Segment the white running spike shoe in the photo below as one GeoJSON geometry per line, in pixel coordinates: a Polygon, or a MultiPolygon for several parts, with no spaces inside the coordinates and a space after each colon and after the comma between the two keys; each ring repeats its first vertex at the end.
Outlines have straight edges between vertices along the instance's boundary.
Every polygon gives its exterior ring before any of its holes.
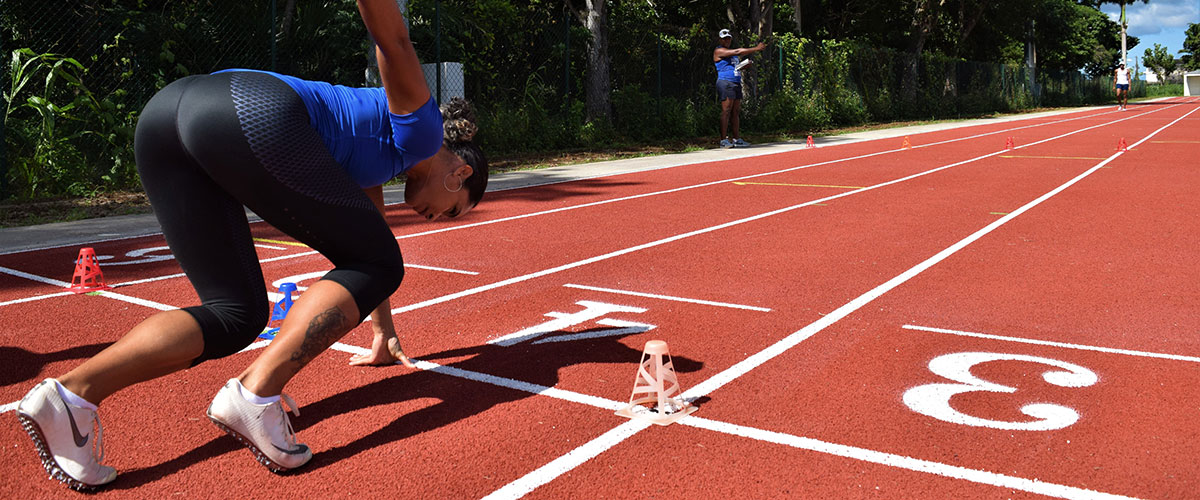
{"type": "Polygon", "coordinates": [[[248,447],[257,460],[273,472],[279,473],[302,466],[311,459],[312,454],[308,446],[296,442],[296,437],[282,403],[286,402],[295,415],[300,416],[297,406],[287,394],[281,395],[281,401],[259,406],[248,401],[239,392],[240,383],[236,378],[230,380],[220,389],[207,410],[207,416],[220,428],[248,447]]]}
{"type": "Polygon", "coordinates": [[[52,479],[56,479],[73,489],[88,490],[112,482],[117,475],[114,468],[99,464],[104,458],[103,441],[103,429],[95,411],[71,405],[62,399],[57,389],[57,380],[48,378],[37,385],[19,402],[16,413],[22,426],[32,439],[45,469],[52,479]]]}

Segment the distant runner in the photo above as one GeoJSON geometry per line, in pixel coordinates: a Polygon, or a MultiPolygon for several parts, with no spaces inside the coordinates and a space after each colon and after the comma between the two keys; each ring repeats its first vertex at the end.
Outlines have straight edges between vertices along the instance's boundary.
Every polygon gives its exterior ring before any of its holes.
{"type": "Polygon", "coordinates": [[[1124,63],[1121,63],[1115,71],[1114,86],[1119,104],[1118,110],[1126,110],[1127,98],[1130,85],[1129,72],[1124,63]]]}

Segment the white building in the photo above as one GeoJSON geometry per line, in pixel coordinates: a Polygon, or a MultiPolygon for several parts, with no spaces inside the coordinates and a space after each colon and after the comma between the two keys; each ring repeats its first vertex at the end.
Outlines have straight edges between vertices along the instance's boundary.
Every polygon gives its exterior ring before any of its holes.
{"type": "Polygon", "coordinates": [[[1183,74],[1184,90],[1184,96],[1200,96],[1200,71],[1194,71],[1183,74]]]}

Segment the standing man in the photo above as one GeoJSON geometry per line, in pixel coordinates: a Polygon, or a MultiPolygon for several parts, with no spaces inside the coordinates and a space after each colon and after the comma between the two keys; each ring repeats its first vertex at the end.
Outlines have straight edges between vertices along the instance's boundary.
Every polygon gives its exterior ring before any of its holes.
{"type": "Polygon", "coordinates": [[[1119,106],[1118,110],[1126,110],[1128,92],[1130,87],[1129,71],[1122,61],[1115,71],[1114,82],[1114,89],[1116,93],[1119,106]]]}
{"type": "Polygon", "coordinates": [[[742,97],[740,70],[750,63],[749,59],[742,61],[739,56],[748,55],[763,50],[765,45],[761,42],[752,48],[731,49],[732,37],[730,30],[722,29],[719,33],[719,45],[714,49],[713,60],[718,74],[716,83],[718,98],[722,108],[720,120],[721,137],[720,146],[723,148],[748,146],[749,144],[740,138],[739,122],[740,108],[742,97]],[[732,120],[732,140],[727,133],[732,120]]]}

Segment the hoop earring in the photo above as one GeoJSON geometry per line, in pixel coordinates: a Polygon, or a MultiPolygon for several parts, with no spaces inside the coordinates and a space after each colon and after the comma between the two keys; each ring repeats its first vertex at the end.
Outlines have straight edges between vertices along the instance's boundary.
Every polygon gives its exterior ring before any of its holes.
{"type": "Polygon", "coordinates": [[[460,181],[458,188],[454,189],[450,189],[447,183],[447,179],[451,177],[451,174],[447,174],[443,179],[443,186],[448,192],[453,193],[460,192],[463,186],[463,182],[460,181]]]}

